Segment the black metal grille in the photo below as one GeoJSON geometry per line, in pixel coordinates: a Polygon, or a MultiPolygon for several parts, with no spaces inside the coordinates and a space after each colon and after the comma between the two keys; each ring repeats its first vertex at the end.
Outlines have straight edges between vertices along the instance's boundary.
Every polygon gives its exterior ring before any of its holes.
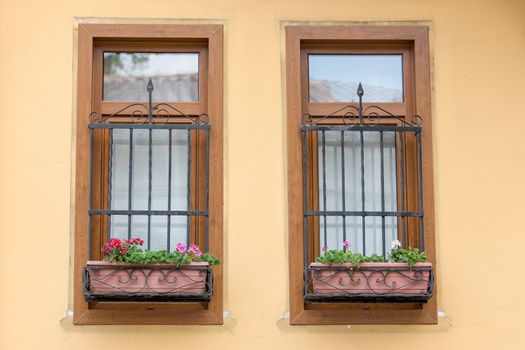
{"type": "Polygon", "coordinates": [[[190,244],[190,233],[192,222],[192,217],[203,218],[205,233],[205,249],[208,250],[209,159],[210,128],[208,115],[190,116],[185,114],[178,109],[166,103],[152,104],[153,85],[150,79],[147,87],[149,98],[148,103],[133,103],[107,117],[93,111],[90,116],[90,181],[89,204],[89,231],[88,257],[92,260],[92,225],[94,217],[103,218],[107,221],[107,235],[108,239],[112,237],[111,216],[127,216],[127,239],[139,234],[132,232],[132,219],[140,216],[147,217],[147,228],[145,234],[146,248],[150,249],[152,240],[152,218],[163,216],[167,219],[166,230],[166,245],[165,250],[169,251],[172,245],[171,236],[172,218],[177,217],[182,217],[186,219],[186,244],[190,244]],[[167,134],[168,161],[167,168],[167,208],[160,210],[152,207],[152,189],[154,185],[152,181],[154,133],[161,131],[167,134]],[[112,209],[112,186],[115,186],[112,173],[115,160],[114,150],[115,132],[126,133],[129,140],[128,150],[128,171],[127,208],[112,209]],[[134,158],[134,137],[138,131],[145,131],[147,135],[147,168],[145,172],[147,179],[147,208],[135,208],[133,204],[134,158]],[[94,186],[94,176],[100,176],[93,173],[94,151],[95,139],[101,139],[105,137],[109,139],[108,156],[109,174],[106,186],[108,190],[95,193],[94,186]],[[186,169],[186,209],[173,208],[172,197],[173,188],[172,177],[172,172],[183,165],[186,169]],[[173,140],[175,133],[186,133],[186,164],[174,163],[172,155],[173,140]],[[199,178],[201,183],[204,176],[205,197],[204,204],[200,204],[201,208],[191,204],[191,193],[193,179],[199,178]],[[205,144],[204,167],[198,166],[198,174],[192,174],[193,165],[192,160],[194,153],[194,137],[198,139],[205,144]],[[93,197],[100,192],[108,197],[97,201],[98,208],[93,207],[93,197]]]}
{"type": "Polygon", "coordinates": [[[400,240],[403,246],[408,246],[407,238],[408,226],[418,228],[409,234],[418,235],[419,248],[424,251],[424,226],[421,141],[421,117],[416,115],[410,120],[397,116],[378,106],[373,105],[363,108],[362,99],[364,92],[360,83],[358,90],[359,106],[348,105],[327,116],[317,117],[306,115],[301,127],[302,139],[302,148],[304,215],[304,258],[305,270],[313,257],[309,256],[311,240],[311,230],[317,230],[320,240],[326,244],[329,238],[328,228],[331,220],[337,222],[330,224],[342,230],[342,239],[338,246],[342,248],[342,242],[347,240],[349,221],[360,230],[361,245],[353,248],[366,255],[371,252],[366,243],[369,236],[367,221],[376,218],[380,219],[381,237],[376,239],[381,242],[380,255],[387,256],[387,246],[391,243],[386,241],[387,220],[394,220],[396,228],[395,238],[400,240]],[[365,135],[371,136],[378,141],[380,167],[374,173],[380,180],[380,205],[375,205],[379,210],[369,210],[370,202],[365,189],[370,178],[365,177],[365,135]],[[340,197],[341,204],[337,210],[327,209],[327,140],[330,136],[340,144],[330,146],[338,148],[338,159],[340,170],[340,182],[339,191],[330,195],[340,197]],[[396,175],[395,194],[396,207],[386,208],[385,203],[385,140],[387,135],[394,143],[396,175]],[[353,174],[353,179],[358,185],[359,190],[352,193],[353,198],[347,198],[347,181],[353,174]],[[351,170],[345,162],[346,153],[350,150],[358,155],[358,160],[351,170]],[[315,198],[318,204],[313,203],[309,186],[317,189],[319,196],[315,198]],[[418,199],[407,205],[408,188],[418,199]],[[406,144],[411,144],[414,152],[407,158],[406,144]],[[318,162],[312,163],[311,152],[317,152],[318,162]],[[317,150],[308,147],[314,138],[317,144],[317,150]],[[355,139],[350,148],[345,143],[349,137],[355,139]],[[319,170],[315,173],[319,179],[317,183],[312,175],[312,168],[319,170]],[[414,183],[406,183],[408,170],[414,183]],[[357,204],[349,209],[346,204],[350,200],[357,204]]]}

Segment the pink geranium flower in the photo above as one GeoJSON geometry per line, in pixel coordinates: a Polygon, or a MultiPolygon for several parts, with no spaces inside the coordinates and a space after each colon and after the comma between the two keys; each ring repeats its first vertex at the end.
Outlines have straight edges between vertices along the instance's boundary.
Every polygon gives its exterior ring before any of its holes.
{"type": "Polygon", "coordinates": [[[192,243],[189,248],[188,251],[194,255],[195,257],[199,257],[202,256],[202,253],[197,245],[192,243]]]}
{"type": "Polygon", "coordinates": [[[343,245],[345,248],[350,247],[351,247],[352,243],[351,245],[351,242],[347,241],[345,241],[344,240],[343,245]]]}
{"type": "Polygon", "coordinates": [[[144,240],[138,237],[130,239],[124,241],[124,243],[127,243],[133,245],[143,245],[144,241],[144,240]]]}
{"type": "Polygon", "coordinates": [[[187,252],[187,250],[186,246],[181,243],[179,243],[176,245],[176,249],[179,253],[183,253],[183,254],[187,252]]]}

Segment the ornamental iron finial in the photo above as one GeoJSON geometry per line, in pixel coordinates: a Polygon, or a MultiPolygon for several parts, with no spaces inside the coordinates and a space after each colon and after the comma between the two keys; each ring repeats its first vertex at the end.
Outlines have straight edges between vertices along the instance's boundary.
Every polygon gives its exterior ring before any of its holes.
{"type": "Polygon", "coordinates": [[[147,83],[148,99],[148,120],[151,125],[152,123],[152,119],[153,115],[152,114],[153,110],[152,99],[152,93],[154,89],[154,87],[151,79],[150,77],[148,84],[147,83]]]}
{"type": "Polygon", "coordinates": [[[363,124],[364,124],[364,115],[362,102],[362,98],[364,94],[364,91],[361,83],[360,81],[358,87],[357,92],[358,97],[359,95],[359,105],[358,110],[360,123],[363,124]]]}
{"type": "Polygon", "coordinates": [[[361,98],[364,94],[364,92],[361,82],[359,82],[357,91],[357,95],[361,98]]]}

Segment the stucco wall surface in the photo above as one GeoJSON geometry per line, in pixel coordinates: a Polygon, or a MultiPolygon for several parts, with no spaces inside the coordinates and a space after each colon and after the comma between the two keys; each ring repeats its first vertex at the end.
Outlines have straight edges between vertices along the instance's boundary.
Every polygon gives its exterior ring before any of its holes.
{"type": "Polygon", "coordinates": [[[524,345],[522,330],[525,319],[525,284],[519,269],[525,245],[523,222],[525,190],[525,148],[523,144],[525,88],[525,1],[378,0],[198,1],[162,0],[138,1],[0,0],[0,349],[208,349],[521,349],[524,345]],[[70,302],[70,267],[72,260],[71,212],[76,44],[75,27],[77,22],[222,23],[225,27],[225,308],[230,314],[223,326],[74,326],[66,315],[70,302]],[[319,23],[422,24],[430,26],[433,92],[433,113],[436,225],[439,288],[438,307],[446,313],[435,326],[289,326],[283,315],[288,307],[285,142],[284,28],[285,23],[319,23]]]}

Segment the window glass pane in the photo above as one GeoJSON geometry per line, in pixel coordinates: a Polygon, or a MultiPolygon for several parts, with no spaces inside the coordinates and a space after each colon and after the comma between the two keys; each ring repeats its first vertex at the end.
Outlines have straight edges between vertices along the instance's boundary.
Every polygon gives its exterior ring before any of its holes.
{"type": "Polygon", "coordinates": [[[104,52],[103,101],[148,101],[147,83],[151,77],[154,85],[153,101],[178,102],[194,102],[199,100],[198,87],[198,53],[130,53],[104,52]]]}
{"type": "Polygon", "coordinates": [[[129,153],[130,132],[126,129],[114,129],[112,132],[112,143],[111,186],[111,209],[116,210],[127,210],[129,205],[128,200],[129,174],[129,153]]]}
{"type": "Polygon", "coordinates": [[[148,226],[148,217],[144,215],[137,215],[131,217],[131,237],[139,237],[143,239],[144,239],[144,247],[148,246],[147,232],[148,226]]]}
{"type": "Polygon", "coordinates": [[[148,172],[149,158],[149,130],[145,129],[133,129],[133,145],[132,168],[132,205],[131,209],[136,210],[148,210],[148,186],[149,182],[148,178],[149,174],[148,172]]]}
{"type": "Polygon", "coordinates": [[[169,168],[169,130],[152,130],[152,175],[151,210],[168,210],[169,168]]]}
{"type": "Polygon", "coordinates": [[[188,158],[189,154],[188,143],[188,131],[180,130],[172,130],[172,169],[171,174],[172,178],[171,183],[172,188],[171,193],[171,206],[172,210],[187,210],[188,182],[187,184],[188,174],[188,158]]]}
{"type": "Polygon", "coordinates": [[[309,83],[309,102],[358,102],[357,90],[359,82],[363,84],[364,93],[363,102],[403,102],[403,82],[402,55],[316,55],[308,55],[309,83]]]}
{"type": "Polygon", "coordinates": [[[172,216],[170,224],[171,229],[170,230],[170,251],[175,251],[177,243],[188,244],[187,239],[187,226],[188,220],[186,216],[172,216]]]}
{"type": "Polygon", "coordinates": [[[321,227],[320,236],[320,244],[321,250],[325,245],[331,249],[342,249],[342,242],[344,241],[343,234],[343,218],[339,216],[327,216],[326,219],[324,217],[320,218],[321,227]],[[324,229],[326,225],[326,230],[324,229]]]}
{"type": "MultiPolygon", "coordinates": [[[[155,250],[167,250],[167,216],[152,215],[150,223],[151,227],[151,241],[148,249],[155,250]]],[[[147,237],[147,229],[145,234],[143,235],[147,237]]]]}
{"type": "MultiPolygon", "coordinates": [[[[338,131],[319,131],[318,135],[319,207],[321,211],[342,211],[363,211],[362,195],[365,199],[364,211],[377,212],[382,211],[382,201],[380,132],[362,132],[363,158],[361,154],[361,131],[344,131],[344,166],[342,160],[343,150],[341,141],[342,133],[338,131]],[[364,189],[362,185],[362,171],[364,171],[364,189]]],[[[342,244],[345,239],[351,242],[353,251],[363,252],[364,244],[366,254],[382,254],[383,228],[381,216],[368,216],[365,221],[365,241],[363,241],[363,222],[361,216],[346,216],[344,226],[342,216],[328,216],[326,222],[322,214],[319,220],[320,226],[320,248],[326,246],[330,249],[342,249],[342,244]],[[342,230],[346,226],[346,233],[342,230]]],[[[396,163],[395,138],[394,132],[384,131],[383,136],[384,205],[385,211],[397,211],[396,163]]],[[[397,221],[392,217],[385,217],[385,234],[386,250],[390,249],[389,244],[397,235],[397,221]]]]}
{"type": "MultiPolygon", "coordinates": [[[[341,159],[341,133],[337,131],[325,131],[324,133],[320,132],[318,138],[320,146],[319,153],[319,169],[322,169],[323,157],[323,152],[322,148],[323,138],[325,143],[324,150],[324,161],[326,165],[326,169],[325,174],[319,174],[320,182],[320,193],[326,188],[326,210],[331,211],[338,211],[342,210],[342,182],[341,159]],[[322,181],[324,175],[326,175],[326,181],[322,181]]],[[[321,210],[324,210],[325,198],[321,196],[320,201],[320,206],[321,210]]]]}
{"type": "Polygon", "coordinates": [[[128,216],[118,215],[112,215],[110,219],[111,225],[111,238],[117,238],[123,240],[128,239],[128,216]]]}

